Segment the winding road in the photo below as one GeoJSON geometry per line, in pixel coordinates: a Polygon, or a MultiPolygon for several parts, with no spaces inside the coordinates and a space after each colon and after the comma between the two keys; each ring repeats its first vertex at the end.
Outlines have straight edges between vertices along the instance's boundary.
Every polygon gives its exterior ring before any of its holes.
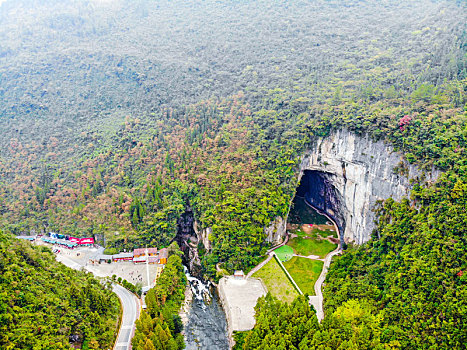
{"type": "MultiPolygon", "coordinates": [[[[127,350],[131,349],[131,340],[134,334],[135,328],[135,323],[139,316],[140,305],[137,297],[126,289],[119,285],[113,284],[113,290],[121,301],[122,309],[122,320],[116,341],[113,350],[127,350]]],[[[79,270],[83,268],[97,276],[102,277],[104,276],[99,276],[98,272],[90,266],[85,266],[80,264],[66,256],[57,254],[56,259],[72,269],[79,270]]]]}

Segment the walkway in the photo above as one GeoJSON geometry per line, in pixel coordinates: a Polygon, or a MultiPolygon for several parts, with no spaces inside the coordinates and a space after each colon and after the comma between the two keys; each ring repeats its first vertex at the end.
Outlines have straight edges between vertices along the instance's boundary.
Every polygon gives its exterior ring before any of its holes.
{"type": "Polygon", "coordinates": [[[268,258],[256,266],[247,274],[246,279],[250,278],[250,277],[265,265],[272,259],[273,255],[273,254],[271,251],[268,255],[268,258]]]}
{"type": "Polygon", "coordinates": [[[269,249],[269,250],[265,253],[269,255],[271,252],[288,243],[289,237],[288,231],[287,233],[286,231],[286,236],[284,242],[283,242],[280,244],[269,249]]]}
{"type": "MultiPolygon", "coordinates": [[[[266,264],[270,261],[273,256],[273,251],[284,245],[288,243],[289,237],[288,233],[287,233],[284,241],[280,244],[269,249],[266,253],[268,256],[268,258],[256,266],[248,273],[246,277],[247,279],[249,278],[256,272],[260,269],[266,264]]],[[[216,266],[216,270],[217,268],[217,267],[218,263],[216,266]]]]}
{"type": "MultiPolygon", "coordinates": [[[[340,240],[338,246],[334,251],[333,251],[326,255],[321,273],[314,286],[315,296],[309,296],[310,303],[314,306],[319,323],[324,319],[323,300],[324,300],[322,292],[322,284],[324,283],[328,269],[330,265],[333,256],[339,254],[342,250],[340,240]]],[[[323,212],[319,210],[305,200],[305,203],[312,208],[317,211],[322,215],[326,216],[333,224],[338,235],[340,238],[340,232],[338,227],[334,220],[330,216],[323,212]]]]}
{"type": "MultiPolygon", "coordinates": [[[[310,296],[309,299],[310,303],[314,306],[318,320],[320,323],[324,318],[323,301],[322,286],[325,280],[331,261],[334,256],[338,254],[342,251],[340,241],[339,242],[338,247],[333,251],[327,254],[324,259],[319,258],[319,256],[302,256],[294,253],[294,256],[316,260],[324,261],[323,267],[319,277],[316,282],[314,286],[315,296],[310,296]]],[[[289,240],[289,236],[287,233],[286,239],[280,244],[272,248],[267,251],[268,258],[259,264],[248,273],[247,278],[248,278],[260,269],[267,263],[270,261],[274,254],[273,251],[278,248],[286,244],[289,240]]],[[[340,237],[339,229],[334,220],[325,213],[319,211],[320,214],[324,215],[332,222],[339,237],[340,237]]],[[[305,203],[317,211],[317,209],[307,202],[305,203]]]]}
{"type": "Polygon", "coordinates": [[[310,301],[315,308],[317,317],[319,322],[323,321],[324,316],[323,303],[322,284],[324,283],[328,269],[330,265],[333,256],[341,252],[340,246],[331,252],[325,257],[322,271],[314,286],[315,296],[310,296],[310,301]]]}

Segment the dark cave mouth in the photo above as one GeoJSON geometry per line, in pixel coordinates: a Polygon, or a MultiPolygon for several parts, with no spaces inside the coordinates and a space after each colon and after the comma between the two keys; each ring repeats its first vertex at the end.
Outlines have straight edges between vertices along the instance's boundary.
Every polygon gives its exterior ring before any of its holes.
{"type": "Polygon", "coordinates": [[[306,198],[314,193],[318,192],[323,189],[330,186],[335,190],[333,185],[329,182],[328,178],[330,174],[324,172],[313,170],[305,170],[301,176],[300,183],[296,191],[296,196],[302,197],[306,198]]]}
{"type": "Polygon", "coordinates": [[[315,170],[305,170],[302,175],[299,186],[297,187],[295,196],[293,200],[294,205],[289,214],[289,221],[298,224],[304,221],[315,220],[317,224],[325,224],[325,221],[329,221],[325,214],[335,222],[341,234],[345,226],[344,211],[344,206],[342,205],[341,196],[333,184],[332,181],[333,174],[315,170]],[[318,214],[313,214],[311,210],[315,210],[318,214]],[[310,206],[314,208],[306,208],[303,206],[310,206]]]}

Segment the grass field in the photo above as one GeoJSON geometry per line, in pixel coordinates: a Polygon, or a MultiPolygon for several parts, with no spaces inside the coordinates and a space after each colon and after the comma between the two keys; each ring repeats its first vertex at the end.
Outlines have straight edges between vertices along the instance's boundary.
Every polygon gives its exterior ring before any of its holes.
{"type": "Polygon", "coordinates": [[[285,262],[291,259],[292,259],[294,252],[292,248],[287,245],[283,245],[285,246],[280,247],[274,251],[281,262],[285,262]]]}
{"type": "Polygon", "coordinates": [[[294,257],[289,261],[284,263],[284,265],[288,271],[303,293],[307,293],[310,295],[315,295],[314,289],[314,285],[320,274],[324,263],[318,260],[313,260],[305,258],[294,257]]]}
{"type": "Polygon", "coordinates": [[[335,230],[325,229],[327,230],[314,229],[313,232],[319,235],[324,238],[331,236],[335,238],[338,238],[337,233],[335,230]]]}
{"type": "Polygon", "coordinates": [[[253,277],[260,278],[266,286],[268,290],[271,294],[279,299],[290,303],[294,300],[298,293],[291,283],[282,269],[274,258],[269,261],[269,262],[253,275],[253,277]]]}
{"type": "Polygon", "coordinates": [[[331,236],[338,239],[336,230],[333,229],[331,230],[327,228],[326,229],[318,228],[314,228],[313,231],[314,233],[319,235],[324,238],[331,236]]]}
{"type": "Polygon", "coordinates": [[[296,254],[303,255],[303,256],[314,255],[320,256],[320,258],[324,258],[327,254],[337,248],[337,245],[330,242],[326,240],[308,239],[297,237],[290,240],[287,244],[288,246],[292,247],[296,254]]]}

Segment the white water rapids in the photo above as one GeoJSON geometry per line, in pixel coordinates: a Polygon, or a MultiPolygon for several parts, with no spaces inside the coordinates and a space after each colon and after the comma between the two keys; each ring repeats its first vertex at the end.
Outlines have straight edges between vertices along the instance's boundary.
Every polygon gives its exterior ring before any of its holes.
{"type": "Polygon", "coordinates": [[[225,350],[229,349],[229,342],[228,338],[226,316],[217,296],[217,292],[211,282],[205,283],[199,279],[190,275],[188,270],[185,266],[184,268],[193,296],[192,303],[187,315],[188,321],[185,326],[184,335],[185,333],[186,350],[193,350],[204,349],[213,350],[225,350]]]}

